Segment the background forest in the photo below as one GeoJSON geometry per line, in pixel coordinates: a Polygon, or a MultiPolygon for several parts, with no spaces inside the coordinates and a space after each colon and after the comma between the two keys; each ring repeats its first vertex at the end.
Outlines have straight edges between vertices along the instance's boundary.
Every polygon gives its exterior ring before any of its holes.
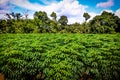
{"type": "Polygon", "coordinates": [[[4,20],[1,19],[0,22],[0,33],[119,33],[120,31],[120,18],[113,13],[108,13],[110,12],[103,11],[101,15],[99,15],[95,16],[92,20],[89,20],[90,17],[89,13],[84,13],[83,16],[85,18],[85,22],[81,23],[83,24],[77,23],[71,24],[67,24],[68,22],[67,16],[63,15],[57,20],[57,16],[55,12],[52,12],[50,16],[51,16],[51,19],[48,17],[46,12],[40,11],[39,12],[35,12],[34,15],[34,19],[28,19],[28,14],[22,15],[20,13],[16,13],[12,12],[13,13],[8,13],[6,14],[7,18],[4,20]],[[23,17],[23,16],[25,16],[24,20],[23,17]]]}

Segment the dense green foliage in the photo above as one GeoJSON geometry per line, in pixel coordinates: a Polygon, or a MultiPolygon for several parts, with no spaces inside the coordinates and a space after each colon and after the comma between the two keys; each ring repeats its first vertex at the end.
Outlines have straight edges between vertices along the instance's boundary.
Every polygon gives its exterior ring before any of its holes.
{"type": "Polygon", "coordinates": [[[3,73],[8,80],[25,80],[42,79],[40,78],[47,80],[77,80],[81,78],[84,72],[85,72],[94,80],[119,80],[120,78],[120,38],[120,34],[1,34],[0,37],[0,73],[3,73]]]}
{"type": "Polygon", "coordinates": [[[85,21],[87,21],[90,17],[91,16],[87,13],[85,13],[84,12],[83,17],[85,17],[85,21]]]}
{"type": "Polygon", "coordinates": [[[111,13],[105,12],[105,11],[99,16],[94,17],[92,21],[90,21],[91,29],[90,31],[93,33],[109,33],[120,32],[120,18],[119,18],[113,14],[111,13]]]}
{"type": "Polygon", "coordinates": [[[50,16],[53,18],[51,19],[49,18],[46,12],[42,11],[38,11],[40,12],[35,12],[34,15],[34,19],[28,19],[27,16],[29,15],[25,15],[25,17],[27,18],[23,19],[21,14],[19,13],[13,13],[13,12],[8,14],[8,13],[6,14],[7,18],[6,20],[0,20],[0,33],[59,33],[57,32],[62,33],[120,33],[120,18],[114,14],[112,13],[110,13],[103,11],[104,12],[100,15],[95,16],[92,20],[88,21],[88,20],[90,17],[91,16],[87,13],[85,13],[84,12],[83,17],[85,17],[85,22],[81,24],[79,23],[68,24],[68,20],[66,15],[61,15],[59,19],[57,21],[57,14],[54,12],[52,12],[50,16]]]}
{"type": "Polygon", "coordinates": [[[52,14],[50,16],[54,18],[52,19],[56,21],[57,16],[55,12],[52,12],[52,14]]]}

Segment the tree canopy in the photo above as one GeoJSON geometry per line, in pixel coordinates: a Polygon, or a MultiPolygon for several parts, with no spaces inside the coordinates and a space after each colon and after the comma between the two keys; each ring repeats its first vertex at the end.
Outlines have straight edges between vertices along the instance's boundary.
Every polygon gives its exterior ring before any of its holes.
{"type": "Polygon", "coordinates": [[[65,15],[61,16],[59,20],[58,21],[62,26],[66,26],[68,22],[67,16],[63,16],[65,15]]]}
{"type": "Polygon", "coordinates": [[[66,15],[59,16],[61,17],[58,20],[56,13],[54,12],[53,11],[49,17],[48,17],[47,13],[44,11],[36,11],[34,14],[34,19],[28,19],[28,17],[27,19],[28,13],[27,15],[23,15],[20,13],[13,13],[15,12],[10,13],[6,13],[6,18],[7,16],[6,20],[4,20],[0,19],[0,33],[55,33],[59,32],[66,33],[120,33],[120,18],[113,13],[108,12],[104,11],[103,11],[101,15],[98,15],[93,18],[93,19],[88,21],[88,20],[90,17],[89,13],[84,13],[83,16],[85,18],[85,22],[81,24],[79,23],[68,24],[68,19],[66,15]],[[22,18],[25,16],[26,18],[22,18]],[[49,18],[52,17],[52,19],[49,18]]]}
{"type": "Polygon", "coordinates": [[[52,12],[50,16],[54,18],[52,19],[56,21],[57,16],[55,12],[52,12]]]}
{"type": "Polygon", "coordinates": [[[119,30],[119,22],[120,18],[119,18],[112,13],[111,13],[104,11],[103,12],[101,15],[97,16],[95,16],[90,22],[91,32],[94,33],[110,33],[119,32],[116,30],[119,30]]]}
{"type": "Polygon", "coordinates": [[[85,19],[86,22],[90,17],[91,16],[87,13],[84,13],[83,16],[85,19]]]}

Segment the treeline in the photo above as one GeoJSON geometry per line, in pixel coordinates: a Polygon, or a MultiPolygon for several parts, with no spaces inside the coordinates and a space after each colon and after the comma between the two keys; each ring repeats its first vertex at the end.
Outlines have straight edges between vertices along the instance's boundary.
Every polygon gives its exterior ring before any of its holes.
{"type": "Polygon", "coordinates": [[[60,17],[57,21],[57,16],[55,12],[52,12],[50,16],[53,18],[51,20],[47,15],[47,13],[43,11],[38,11],[40,12],[35,12],[34,15],[34,19],[27,19],[28,15],[25,15],[25,19],[22,18],[23,15],[19,14],[21,13],[17,13],[11,12],[13,13],[8,13],[6,14],[7,18],[4,20],[1,19],[0,22],[0,33],[59,33],[57,32],[62,33],[120,33],[120,19],[117,15],[116,17],[115,14],[104,11],[102,11],[104,12],[100,15],[95,16],[92,20],[88,21],[87,21],[90,17],[91,16],[87,13],[84,13],[83,17],[85,18],[85,22],[81,24],[79,23],[69,24],[69,25],[67,24],[68,22],[67,16],[63,15],[64,16],[60,16],[60,17]]]}

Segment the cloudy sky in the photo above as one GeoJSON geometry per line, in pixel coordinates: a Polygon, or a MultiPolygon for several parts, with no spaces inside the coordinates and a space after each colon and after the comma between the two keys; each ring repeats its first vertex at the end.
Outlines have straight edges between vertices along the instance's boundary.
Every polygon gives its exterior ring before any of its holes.
{"type": "Polygon", "coordinates": [[[115,13],[116,15],[120,17],[120,0],[0,0],[0,18],[4,18],[5,13],[16,12],[14,13],[20,12],[22,14],[28,13],[29,14],[29,18],[33,18],[33,15],[35,11],[46,11],[49,17],[50,15],[53,11],[56,12],[57,16],[57,18],[58,20],[61,15],[66,15],[68,17],[69,23],[80,22],[81,24],[84,20],[83,15],[84,12],[88,12],[90,14],[91,18],[92,19],[95,15],[99,15],[105,10],[109,12],[115,13]]]}

